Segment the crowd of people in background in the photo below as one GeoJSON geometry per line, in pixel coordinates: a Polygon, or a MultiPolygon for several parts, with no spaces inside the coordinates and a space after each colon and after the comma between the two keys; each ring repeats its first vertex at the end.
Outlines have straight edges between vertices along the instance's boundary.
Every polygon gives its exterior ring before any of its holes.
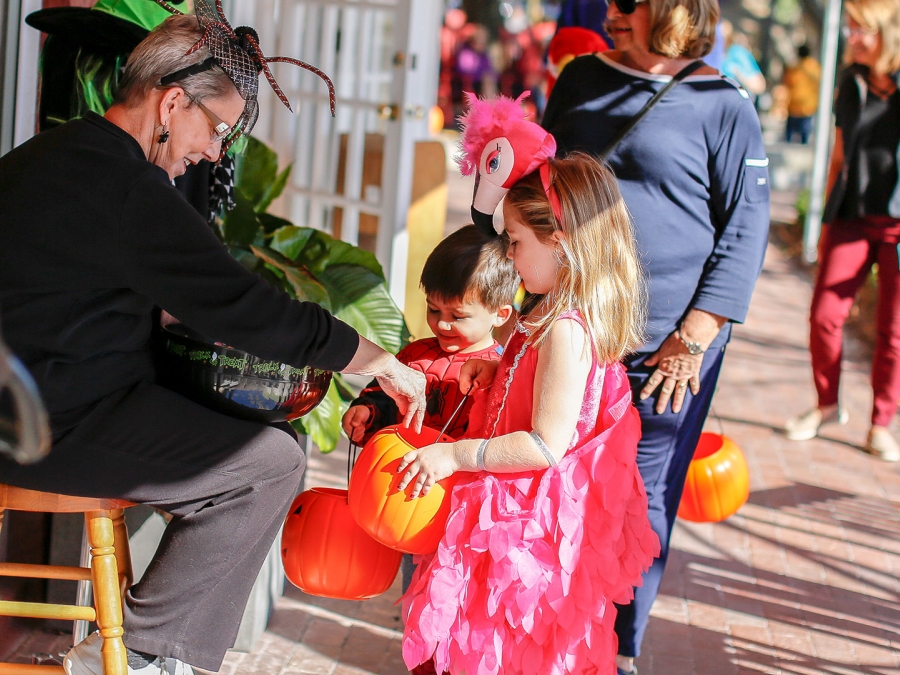
{"type": "MultiPolygon", "coordinates": [[[[457,7],[447,10],[441,35],[441,71],[438,98],[446,129],[458,129],[457,119],[464,108],[463,92],[470,91],[482,96],[501,94],[514,98],[526,91],[531,92],[526,104],[539,121],[559,71],[575,56],[608,50],[613,45],[604,28],[607,4],[605,0],[563,0],[557,16],[533,21],[519,4],[511,8],[510,15],[493,34],[486,26],[469,20],[464,10],[457,7]]],[[[768,140],[808,144],[818,106],[820,67],[811,45],[800,38],[788,51],[782,46],[776,65],[764,73],[750,35],[722,17],[716,27],[716,43],[703,61],[741,85],[761,114],[767,115],[775,126],[782,125],[778,137],[768,140]]]]}

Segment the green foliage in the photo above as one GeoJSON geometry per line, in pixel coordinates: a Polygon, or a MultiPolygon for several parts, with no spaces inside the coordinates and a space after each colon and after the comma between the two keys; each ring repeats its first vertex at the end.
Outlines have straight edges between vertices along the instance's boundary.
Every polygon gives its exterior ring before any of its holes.
{"type": "MultiPolygon", "coordinates": [[[[350,325],[365,337],[394,354],[409,342],[410,334],[402,314],[388,293],[383,270],[374,255],[313,228],[297,226],[285,219],[265,211],[283,191],[290,176],[290,165],[279,173],[276,153],[255,138],[247,137],[245,151],[237,158],[235,179],[235,206],[220,222],[219,235],[236,259],[249,270],[258,273],[269,282],[300,300],[316,302],[350,325]]],[[[348,403],[356,393],[337,372],[325,398],[310,414],[291,423],[302,433],[307,433],[324,453],[333,450],[340,438],[340,421],[348,403]]]]}
{"type": "Polygon", "coordinates": [[[805,188],[800,190],[795,201],[795,207],[797,214],[797,223],[802,226],[805,222],[808,211],[810,194],[808,189],[805,188]]]}

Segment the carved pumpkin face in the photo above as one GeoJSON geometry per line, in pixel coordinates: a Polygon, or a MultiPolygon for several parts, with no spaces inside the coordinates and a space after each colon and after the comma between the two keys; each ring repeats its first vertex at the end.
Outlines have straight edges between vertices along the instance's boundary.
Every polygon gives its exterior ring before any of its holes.
{"type": "Polygon", "coordinates": [[[719,522],[734,514],[749,498],[749,473],[745,458],[739,447],[728,437],[711,433],[702,433],[689,468],[677,516],[692,522],[719,522]]]}
{"type": "Polygon", "coordinates": [[[339,599],[358,600],[374,597],[389,589],[396,577],[402,557],[400,552],[391,549],[376,541],[360,528],[350,514],[345,490],[318,487],[305,491],[295,499],[286,518],[282,534],[282,555],[286,575],[293,584],[308,594],[339,599]]]}
{"type": "MultiPolygon", "coordinates": [[[[438,442],[439,431],[424,426],[421,433],[398,425],[385,428],[372,436],[359,455],[349,480],[349,505],[351,513],[360,527],[381,543],[403,552],[417,554],[427,554],[435,551],[444,531],[450,508],[449,493],[454,481],[453,476],[438,483],[425,495],[413,499],[409,496],[415,486],[412,482],[402,493],[397,489],[403,474],[396,473],[402,457],[411,450],[438,442]]],[[[449,436],[442,436],[440,442],[453,442],[449,436]]]]}

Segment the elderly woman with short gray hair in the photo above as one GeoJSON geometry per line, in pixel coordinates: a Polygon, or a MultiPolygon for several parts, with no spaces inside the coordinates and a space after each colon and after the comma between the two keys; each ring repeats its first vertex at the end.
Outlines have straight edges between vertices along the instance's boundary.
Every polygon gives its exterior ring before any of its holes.
{"type": "MultiPolygon", "coordinates": [[[[197,0],[198,16],[170,16],[132,52],[116,101],[103,118],[93,113],[38,135],[0,159],[0,295],[6,340],[34,376],[50,414],[54,445],[45,460],[24,467],[0,458],[1,481],[15,486],[82,496],[120,498],[157,507],[173,517],[145,577],[126,593],[124,623],[130,673],[189,674],[191,665],[216,672],[234,640],[251,587],[300,483],[306,460],[288,426],[275,427],[235,419],[202,407],[156,384],[149,345],[157,308],[163,308],[196,330],[259,356],[300,367],[306,366],[376,377],[405,413],[405,422],[420,425],[424,410],[424,378],[313,303],[298,302],[242,268],[170,181],[203,158],[214,162],[239,133],[248,133],[256,116],[256,81],[261,57],[250,40],[210,26],[211,6],[197,0]]],[[[98,633],[71,649],[64,663],[68,675],[103,675],[98,633]]]]}

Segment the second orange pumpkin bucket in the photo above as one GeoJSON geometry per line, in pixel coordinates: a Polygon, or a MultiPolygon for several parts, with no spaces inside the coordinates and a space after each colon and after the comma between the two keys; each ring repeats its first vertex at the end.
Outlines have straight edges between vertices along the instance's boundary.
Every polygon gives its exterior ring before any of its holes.
{"type": "MultiPolygon", "coordinates": [[[[398,425],[384,428],[373,436],[360,453],[350,477],[348,490],[350,511],[357,523],[374,538],[386,546],[408,553],[427,554],[435,551],[444,532],[450,508],[450,491],[454,482],[452,477],[438,483],[423,497],[411,498],[412,483],[402,493],[397,489],[403,475],[397,472],[403,456],[412,449],[421,448],[439,441],[439,431],[424,426],[421,433],[398,425]]],[[[453,442],[447,435],[440,437],[440,442],[453,442]]]]}

